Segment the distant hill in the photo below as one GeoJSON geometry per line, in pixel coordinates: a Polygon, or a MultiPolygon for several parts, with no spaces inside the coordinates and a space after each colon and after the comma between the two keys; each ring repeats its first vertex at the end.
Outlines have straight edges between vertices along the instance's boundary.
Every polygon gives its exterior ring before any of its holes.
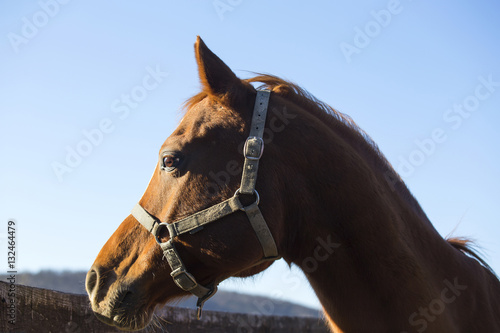
{"type": "MultiPolygon", "coordinates": [[[[320,317],[321,314],[319,310],[276,299],[232,292],[220,290],[217,294],[204,305],[205,310],[242,313],[300,317],[320,317]]],[[[24,285],[48,289],[77,294],[86,294],[85,287],[85,280],[86,272],[74,272],[66,271],[60,272],[48,270],[43,270],[37,273],[22,273],[16,275],[16,284],[24,285]]],[[[195,309],[196,300],[194,297],[190,297],[173,304],[176,306],[195,309]]],[[[6,281],[8,275],[0,275],[0,281],[6,281]]]]}

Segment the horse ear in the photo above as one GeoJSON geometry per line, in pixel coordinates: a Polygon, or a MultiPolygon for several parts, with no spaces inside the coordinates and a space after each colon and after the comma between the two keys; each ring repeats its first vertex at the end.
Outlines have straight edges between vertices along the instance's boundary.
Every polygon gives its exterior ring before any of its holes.
{"type": "Polygon", "coordinates": [[[195,53],[198,67],[199,77],[202,85],[203,91],[221,100],[231,104],[237,100],[240,97],[242,92],[248,92],[249,85],[240,80],[224,62],[210,50],[198,35],[195,45],[195,53]]]}

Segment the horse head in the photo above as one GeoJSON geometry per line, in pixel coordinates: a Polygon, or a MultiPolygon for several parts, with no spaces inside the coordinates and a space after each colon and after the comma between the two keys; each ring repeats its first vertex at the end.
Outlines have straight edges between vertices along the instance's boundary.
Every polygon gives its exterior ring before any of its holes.
{"type": "MultiPolygon", "coordinates": [[[[246,277],[267,269],[278,256],[283,219],[279,201],[274,193],[280,187],[275,176],[277,170],[272,161],[261,161],[258,183],[251,179],[251,188],[245,192],[241,184],[256,176],[257,164],[263,149],[264,139],[250,136],[254,106],[258,93],[251,84],[240,79],[198,38],[194,47],[203,91],[187,102],[186,113],[175,131],[168,137],[159,150],[158,161],[148,187],[131,215],[126,218],[102,248],[87,275],[86,285],[93,311],[101,321],[122,329],[140,329],[148,324],[156,306],[192,293],[199,297],[199,308],[215,291],[218,283],[231,276],[246,277]],[[200,212],[205,212],[201,219],[212,219],[210,224],[200,223],[200,212]],[[220,213],[228,205],[234,208],[225,215],[220,213]],[[255,168],[255,172],[245,176],[244,167],[248,169],[255,168]],[[189,229],[179,233],[179,228],[189,229]],[[172,252],[170,260],[168,249],[172,252]]],[[[272,151],[274,147],[270,145],[265,149],[272,151]]]]}

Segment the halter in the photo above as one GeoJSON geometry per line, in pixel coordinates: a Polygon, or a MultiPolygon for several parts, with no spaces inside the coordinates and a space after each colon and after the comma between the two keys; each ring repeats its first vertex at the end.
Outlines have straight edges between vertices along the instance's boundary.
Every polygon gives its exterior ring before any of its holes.
{"type": "Polygon", "coordinates": [[[173,241],[175,237],[187,233],[193,234],[203,229],[204,225],[218,220],[237,211],[245,211],[250,223],[253,228],[262,247],[264,256],[256,265],[264,261],[279,259],[276,243],[258,206],[260,199],[259,195],[255,188],[259,161],[263,153],[264,145],[263,136],[270,94],[269,90],[258,90],[252,118],[250,133],[245,143],[243,151],[245,159],[240,187],[231,198],[173,223],[162,222],[145,210],[140,204],[136,204],[132,211],[134,218],[153,234],[172,270],[171,275],[176,285],[198,297],[197,306],[197,316],[200,320],[204,302],[214,295],[218,289],[215,282],[208,286],[203,286],[198,283],[192,274],[188,272],[175,247],[173,241]],[[255,202],[244,207],[239,198],[242,194],[255,196],[255,202]],[[165,242],[160,242],[160,234],[165,227],[169,231],[170,239],[165,242]]]}

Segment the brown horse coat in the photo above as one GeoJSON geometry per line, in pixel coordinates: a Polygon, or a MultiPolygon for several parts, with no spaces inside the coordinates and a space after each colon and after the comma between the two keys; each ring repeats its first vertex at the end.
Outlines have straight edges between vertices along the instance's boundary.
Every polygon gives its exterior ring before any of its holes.
{"type": "MultiPolygon", "coordinates": [[[[256,93],[252,83],[260,83],[272,91],[264,140],[266,147],[261,163],[256,187],[262,197],[260,206],[284,260],[301,267],[323,306],[326,317],[333,332],[500,332],[500,281],[473,253],[463,241],[442,239],[403,182],[367,135],[358,128],[351,119],[312,97],[299,87],[276,77],[265,75],[242,81],[198,39],[194,47],[203,91],[186,103],[187,112],[178,127],[161,147],[158,164],[140,204],[150,213],[163,221],[172,222],[231,197],[239,186],[242,164],[241,147],[247,136],[256,93]],[[168,172],[159,167],[166,159],[174,168],[168,172]]],[[[140,329],[148,324],[155,306],[186,294],[172,282],[168,265],[163,261],[161,251],[152,236],[130,215],[105,244],[88,274],[87,287],[94,312],[104,322],[125,329],[140,329]]],[[[176,239],[176,246],[190,272],[203,284],[219,282],[231,276],[249,276],[266,269],[270,263],[255,265],[262,257],[262,249],[242,212],[221,219],[193,235],[184,235],[176,239]]]]}

